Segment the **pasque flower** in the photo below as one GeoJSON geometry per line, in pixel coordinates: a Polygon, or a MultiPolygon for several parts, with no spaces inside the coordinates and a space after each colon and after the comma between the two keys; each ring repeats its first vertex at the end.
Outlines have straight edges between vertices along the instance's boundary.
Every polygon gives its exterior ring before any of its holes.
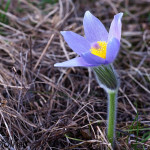
{"type": "Polygon", "coordinates": [[[66,61],[61,63],[57,63],[53,66],[60,67],[74,67],[78,66],[87,67],[94,67],[98,66],[102,64],[109,64],[113,62],[117,55],[120,47],[121,29],[122,24],[121,23],[121,19],[123,15],[123,13],[119,13],[115,15],[113,20],[110,26],[109,33],[107,31],[104,26],[99,19],[94,16],[88,11],[87,10],[84,16],[83,23],[85,35],[85,37],[83,37],[73,32],[69,31],[62,31],[61,33],[71,49],[79,55],[81,57],[77,57],[68,61],[66,61]]]}
{"type": "Polygon", "coordinates": [[[88,11],[86,11],[83,21],[84,30],[85,34],[85,38],[77,34],[70,31],[62,31],[61,33],[71,49],[79,55],[79,57],[60,63],[57,63],[53,66],[60,67],[74,67],[78,66],[87,67],[92,67],[92,69],[94,73],[99,85],[105,90],[108,96],[108,109],[107,130],[107,136],[108,140],[111,144],[112,147],[114,147],[115,135],[116,116],[117,108],[117,95],[120,83],[117,72],[115,70],[112,63],[115,59],[119,51],[120,46],[121,30],[122,25],[121,23],[121,19],[123,15],[123,13],[119,13],[115,15],[113,20],[110,26],[109,33],[107,31],[102,23],[94,16],[88,11]]]}

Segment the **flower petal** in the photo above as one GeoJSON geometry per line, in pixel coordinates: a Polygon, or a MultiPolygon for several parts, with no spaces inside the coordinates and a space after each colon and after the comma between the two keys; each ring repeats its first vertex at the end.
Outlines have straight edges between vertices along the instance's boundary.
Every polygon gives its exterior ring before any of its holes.
{"type": "Polygon", "coordinates": [[[87,52],[90,48],[90,43],[83,37],[73,32],[69,31],[61,31],[61,33],[63,36],[65,40],[68,44],[71,49],[75,52],[80,55],[85,52],[87,52]]]}
{"type": "Polygon", "coordinates": [[[80,66],[84,67],[85,65],[85,67],[89,67],[93,65],[89,64],[85,61],[84,60],[82,57],[79,57],[72,59],[61,63],[57,63],[53,65],[56,67],[76,67],[80,66]]]}
{"type": "Polygon", "coordinates": [[[106,60],[108,63],[112,63],[116,57],[119,51],[120,47],[120,42],[117,40],[119,39],[113,38],[108,42],[107,47],[106,60]]]}
{"type": "Polygon", "coordinates": [[[92,52],[86,52],[88,53],[84,53],[80,56],[83,57],[84,60],[88,63],[93,65],[94,66],[98,66],[102,64],[107,64],[106,60],[91,53],[92,52]]]}
{"type": "Polygon", "coordinates": [[[98,18],[97,18],[88,11],[87,10],[84,16],[83,23],[85,35],[86,39],[92,43],[98,41],[107,41],[108,37],[108,33],[104,26],[98,18]]]}
{"type": "Polygon", "coordinates": [[[112,38],[114,37],[118,39],[120,42],[121,34],[121,28],[122,26],[121,19],[123,15],[123,13],[118,13],[118,14],[114,16],[114,18],[112,22],[109,30],[108,41],[112,38]]]}

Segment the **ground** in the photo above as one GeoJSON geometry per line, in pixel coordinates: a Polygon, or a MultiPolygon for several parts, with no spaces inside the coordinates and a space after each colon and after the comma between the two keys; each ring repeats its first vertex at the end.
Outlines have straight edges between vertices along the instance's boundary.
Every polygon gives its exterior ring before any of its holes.
{"type": "Polygon", "coordinates": [[[114,63],[114,65],[120,77],[121,84],[118,94],[118,102],[116,132],[116,149],[121,150],[150,150],[150,66],[150,0],[84,0],[80,1],[64,0],[33,0],[2,0],[0,7],[0,92],[0,145],[1,149],[21,150],[21,149],[32,150],[76,150],[95,150],[99,149],[103,150],[111,148],[108,142],[106,134],[107,106],[107,96],[103,89],[98,85],[91,69],[78,67],[74,68],[55,68],[54,64],[58,62],[62,62],[77,56],[68,46],[59,32],[64,30],[76,32],[81,35],[84,35],[82,20],[86,10],[90,11],[101,20],[108,30],[114,15],[119,12],[125,13],[122,20],[122,35],[120,51],[114,63]]]}

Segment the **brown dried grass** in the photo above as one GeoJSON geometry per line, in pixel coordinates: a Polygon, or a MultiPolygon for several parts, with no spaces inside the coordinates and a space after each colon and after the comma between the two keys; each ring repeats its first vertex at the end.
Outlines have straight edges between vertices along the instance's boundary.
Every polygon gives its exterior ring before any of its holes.
{"type": "Polygon", "coordinates": [[[81,1],[61,0],[57,3],[53,5],[47,4],[43,10],[39,6],[40,1],[36,0],[32,3],[25,0],[12,1],[8,12],[0,11],[0,13],[5,14],[9,20],[9,25],[0,22],[0,92],[0,98],[1,102],[0,113],[0,137],[1,149],[7,148],[16,150],[24,149],[41,150],[48,149],[52,150],[59,149],[69,150],[70,149],[106,149],[111,148],[107,140],[106,135],[107,104],[106,95],[96,82],[94,77],[90,69],[79,68],[54,68],[53,63],[69,60],[77,55],[67,45],[60,34],[60,30],[70,30],[83,35],[82,19],[85,11],[89,10],[103,22],[108,29],[114,14],[118,12],[124,12],[123,23],[123,29],[120,53],[115,63],[116,67],[121,79],[121,86],[119,92],[118,105],[117,138],[116,149],[121,150],[125,149],[128,150],[134,149],[133,144],[137,144],[137,149],[143,149],[142,144],[146,149],[150,149],[150,144],[149,140],[141,144],[142,136],[149,131],[150,125],[150,54],[150,16],[149,9],[150,1],[146,0],[138,1],[139,0],[127,1],[119,0],[81,1]],[[129,129],[135,129],[135,131],[125,131],[129,129]],[[137,125],[140,130],[137,135],[137,125]],[[138,121],[135,119],[138,112],[138,121]]]}

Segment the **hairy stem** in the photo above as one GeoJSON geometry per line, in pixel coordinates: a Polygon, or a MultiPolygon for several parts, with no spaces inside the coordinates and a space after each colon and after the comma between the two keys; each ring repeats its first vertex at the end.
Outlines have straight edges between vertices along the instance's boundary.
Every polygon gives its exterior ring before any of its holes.
{"type": "Polygon", "coordinates": [[[113,147],[114,147],[115,133],[116,120],[116,116],[117,100],[117,90],[113,91],[109,91],[108,94],[108,99],[109,103],[108,108],[108,118],[107,131],[107,135],[108,139],[112,146],[113,147]]]}

